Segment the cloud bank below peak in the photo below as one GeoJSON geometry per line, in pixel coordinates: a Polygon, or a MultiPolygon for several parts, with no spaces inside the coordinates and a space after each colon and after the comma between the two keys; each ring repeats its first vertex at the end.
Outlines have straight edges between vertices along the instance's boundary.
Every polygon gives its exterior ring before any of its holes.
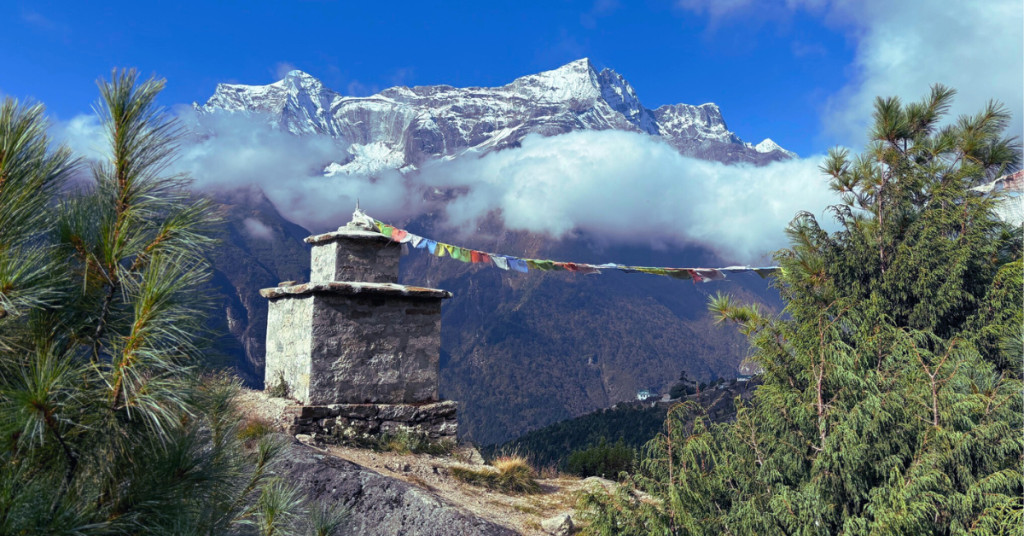
{"type": "Polygon", "coordinates": [[[462,158],[425,167],[419,179],[425,186],[462,189],[468,192],[447,204],[446,213],[449,225],[466,229],[492,211],[499,211],[507,229],[528,231],[562,239],[580,230],[612,244],[640,244],[660,247],[699,244],[717,252],[724,262],[757,263],[773,250],[786,246],[783,230],[799,210],[817,213],[837,201],[827,188],[818,168],[820,157],[775,162],[766,166],[728,165],[682,156],[662,141],[641,134],[617,131],[579,131],[552,137],[528,135],[519,148],[490,153],[475,159],[462,158]]]}
{"type": "MultiPolygon", "coordinates": [[[[172,171],[190,173],[197,190],[213,193],[258,185],[284,217],[317,233],[346,224],[357,199],[374,216],[385,221],[400,221],[441,210],[445,223],[455,229],[471,228],[494,212],[500,215],[507,229],[533,232],[556,239],[570,238],[581,232],[610,245],[640,245],[661,248],[698,244],[714,251],[727,263],[759,263],[773,250],[786,246],[783,230],[798,211],[807,210],[817,214],[835,201],[818,169],[819,157],[780,161],[762,167],[723,164],[682,156],[664,141],[642,134],[622,131],[578,131],[551,137],[529,134],[517,148],[435,162],[407,175],[391,170],[371,176],[356,174],[323,175],[325,166],[344,157],[347,146],[327,136],[297,136],[271,128],[260,116],[228,115],[203,119],[201,126],[189,110],[179,108],[183,120],[198,134],[185,141],[172,171]],[[423,193],[436,188],[463,192],[443,206],[425,202],[423,193]]],[[[59,125],[55,132],[85,157],[102,159],[102,131],[93,116],[80,116],[59,125]]],[[[262,230],[251,226],[246,229],[257,238],[262,230]]]]}

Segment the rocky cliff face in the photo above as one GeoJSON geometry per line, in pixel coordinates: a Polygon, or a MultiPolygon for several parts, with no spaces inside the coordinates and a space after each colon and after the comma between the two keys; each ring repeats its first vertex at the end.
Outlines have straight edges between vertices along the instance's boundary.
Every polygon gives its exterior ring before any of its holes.
{"type": "MultiPolygon", "coordinates": [[[[508,440],[528,430],[634,398],[637,389],[667,389],[684,368],[691,377],[733,376],[746,351],[745,341],[732,330],[713,326],[706,312],[707,293],[719,290],[771,305],[778,299],[757,276],[743,276],[705,286],[654,276],[627,274],[580,276],[565,272],[518,274],[416,254],[402,259],[401,283],[439,287],[455,293],[442,309],[441,396],[460,401],[460,432],[483,445],[508,440]]],[[[397,87],[363,98],[340,96],[307,74],[295,70],[282,81],[266,86],[221,85],[205,105],[195,107],[200,114],[255,114],[296,135],[325,134],[351,144],[347,153],[325,166],[325,173],[375,173],[392,169],[412,174],[427,161],[516,147],[527,134],[555,135],[576,130],[626,130],[661,138],[685,155],[731,163],[762,164],[794,156],[769,140],[751,146],[730,131],[715,104],[644,107],[632,86],[613,70],[596,71],[586,59],[555,70],[523,77],[498,88],[456,88],[449,86],[397,87]]],[[[262,379],[267,307],[256,291],[282,280],[308,280],[308,253],[300,239],[309,233],[282,219],[264,197],[250,193],[225,197],[233,228],[216,260],[229,328],[238,342],[239,366],[256,386],[262,379]],[[251,219],[270,230],[252,234],[251,219]]],[[[659,252],[644,248],[603,246],[582,235],[561,242],[531,233],[506,231],[497,215],[482,224],[471,239],[460,238],[429,215],[398,223],[415,233],[468,247],[526,257],[601,263],[609,261],[648,266],[711,266],[720,262],[711,252],[697,247],[659,252]]],[[[443,209],[445,193],[430,199],[443,209]]]]}

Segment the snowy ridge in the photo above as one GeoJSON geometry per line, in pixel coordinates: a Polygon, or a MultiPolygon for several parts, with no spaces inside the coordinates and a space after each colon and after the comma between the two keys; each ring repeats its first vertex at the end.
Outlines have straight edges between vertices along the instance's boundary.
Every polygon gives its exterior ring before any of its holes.
{"type": "Polygon", "coordinates": [[[598,72],[586,57],[550,71],[520,77],[509,84],[495,88],[438,86],[394,87],[368,97],[345,97],[331,90],[314,77],[299,70],[289,72],[282,81],[263,86],[220,84],[205,105],[193,104],[199,116],[224,113],[267,116],[272,126],[300,135],[328,135],[350,144],[348,153],[332,163],[325,163],[327,174],[376,174],[389,169],[411,171],[431,160],[455,158],[469,151],[475,154],[517,146],[527,134],[555,135],[578,130],[619,130],[637,132],[661,138],[684,155],[729,163],[747,162],[759,165],[796,156],[767,139],[754,147],[729,131],[718,107],[712,103],[695,106],[684,104],[662,106],[653,111],[643,106],[634,88],[618,73],[608,68],[598,72]]]}
{"type": "Polygon", "coordinates": [[[769,138],[767,138],[753,147],[758,153],[770,153],[774,151],[778,151],[791,157],[796,157],[796,154],[783,148],[769,138]]]}

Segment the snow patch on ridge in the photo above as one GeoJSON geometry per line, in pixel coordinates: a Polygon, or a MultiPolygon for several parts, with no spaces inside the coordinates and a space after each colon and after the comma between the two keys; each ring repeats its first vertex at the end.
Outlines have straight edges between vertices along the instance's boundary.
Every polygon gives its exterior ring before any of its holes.
{"type": "Polygon", "coordinates": [[[769,138],[767,138],[752,148],[760,153],[770,153],[775,151],[779,151],[792,158],[797,157],[796,153],[786,150],[769,138]]]}

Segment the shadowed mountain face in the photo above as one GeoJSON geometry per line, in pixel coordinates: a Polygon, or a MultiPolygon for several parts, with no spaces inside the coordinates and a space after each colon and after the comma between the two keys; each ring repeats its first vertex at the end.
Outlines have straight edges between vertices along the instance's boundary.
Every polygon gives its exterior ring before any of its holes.
{"type": "Polygon", "coordinates": [[[232,335],[226,338],[225,350],[243,379],[250,385],[262,385],[266,335],[267,301],[258,294],[259,289],[274,286],[285,280],[308,280],[310,263],[309,249],[302,239],[311,234],[303,228],[284,219],[257,187],[216,194],[215,199],[222,204],[227,222],[224,235],[212,258],[215,268],[213,283],[219,291],[219,302],[226,322],[223,327],[232,335]]]}
{"type": "MultiPolygon", "coordinates": [[[[419,251],[402,259],[401,282],[443,288],[455,294],[442,308],[441,395],[460,402],[460,431],[478,444],[499,443],[532,429],[634,398],[639,389],[667,390],[684,368],[692,378],[732,377],[747,351],[746,342],[732,329],[714,326],[705,309],[709,292],[721,291],[775,307],[779,296],[754,274],[737,274],[722,282],[699,284],[650,275],[614,273],[587,276],[558,272],[523,274],[436,258],[419,251]]],[[[327,174],[374,173],[390,169],[413,174],[425,161],[516,147],[527,133],[553,135],[576,130],[624,129],[662,138],[684,155],[711,160],[764,164],[793,156],[767,139],[756,146],[744,142],[728,130],[715,104],[664,106],[653,111],[642,106],[632,87],[613,70],[596,71],[586,59],[549,72],[526,76],[499,88],[455,88],[448,86],[393,88],[367,98],[341,97],[308,75],[294,70],[283,81],[267,86],[221,85],[199,113],[262,114],[276,127],[297,135],[326,134],[350,144],[348,153],[325,165],[327,174]]],[[[257,291],[285,280],[308,281],[309,255],[302,238],[311,233],[283,219],[258,189],[217,194],[229,213],[230,229],[214,259],[227,327],[237,344],[229,348],[242,375],[254,385],[262,384],[267,305],[257,291]]],[[[721,260],[698,246],[669,252],[643,247],[605,247],[583,235],[556,241],[541,235],[507,231],[494,214],[468,239],[441,225],[440,211],[411,220],[392,222],[418,234],[467,247],[525,257],[567,261],[662,266],[717,266],[721,260]]],[[[435,193],[427,200],[442,211],[450,193],[435,193]]]]}

